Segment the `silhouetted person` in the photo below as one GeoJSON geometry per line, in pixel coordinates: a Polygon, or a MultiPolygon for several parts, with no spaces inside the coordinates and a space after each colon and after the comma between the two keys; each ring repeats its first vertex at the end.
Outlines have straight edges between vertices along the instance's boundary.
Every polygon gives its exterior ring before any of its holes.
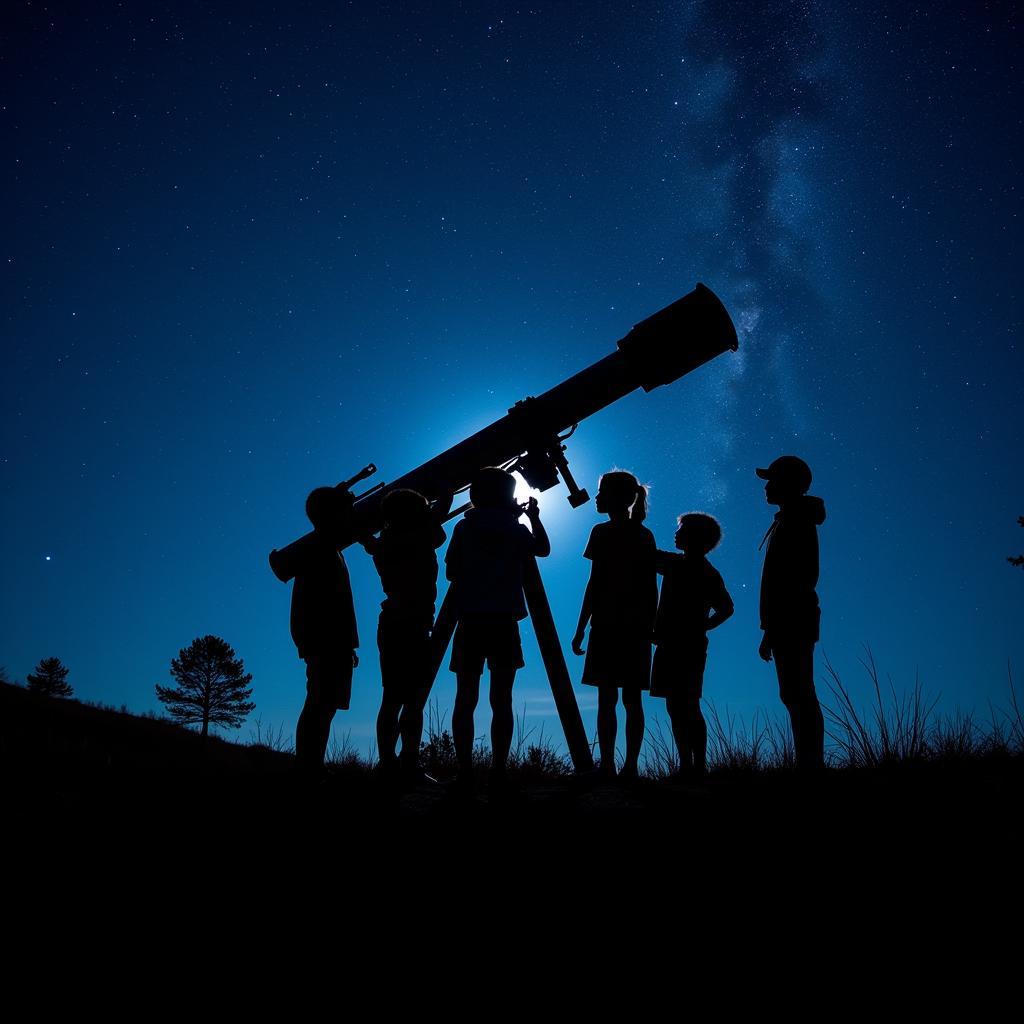
{"type": "Polygon", "coordinates": [[[491,739],[492,756],[491,783],[497,790],[502,787],[513,732],[512,689],[517,670],[524,665],[518,622],[528,614],[523,591],[523,566],[526,558],[549,555],[550,543],[541,521],[536,499],[531,498],[525,508],[514,502],[515,479],[502,469],[491,467],[480,470],[471,483],[470,498],[474,506],[455,527],[446,556],[446,575],[453,585],[458,624],[455,632],[450,667],[457,677],[457,689],[451,728],[459,766],[459,786],[464,792],[471,787],[473,774],[474,714],[479,696],[479,685],[485,662],[490,669],[491,739]],[[531,522],[532,531],[518,521],[524,513],[531,522]]]}
{"type": "Polygon", "coordinates": [[[373,559],[386,596],[381,606],[377,632],[383,695],[376,726],[380,765],[386,776],[400,766],[395,747],[401,736],[401,772],[404,783],[412,783],[418,775],[418,757],[423,725],[423,711],[430,687],[431,633],[434,617],[438,563],[435,551],[447,538],[441,522],[451,507],[451,496],[432,510],[426,498],[412,489],[395,489],[385,496],[380,507],[384,524],[379,537],[365,539],[362,544],[373,559]]]}
{"type": "Polygon", "coordinates": [[[350,518],[352,499],[347,491],[322,486],[312,491],[306,500],[306,513],[314,527],[318,547],[294,581],[291,606],[291,633],[301,659],[306,662],[307,696],[296,727],[296,758],[300,769],[314,775],[322,768],[335,711],[349,709],[353,671],[358,662],[356,651],[359,642],[348,570],[338,545],[343,543],[350,518]]]}
{"type": "Polygon", "coordinates": [[[631,473],[616,471],[602,475],[595,501],[597,511],[609,515],[609,522],[594,526],[583,556],[592,562],[591,576],[586,587],[572,649],[577,656],[586,653],[582,683],[598,686],[598,733],[601,775],[615,777],[616,709],[620,687],[626,714],[626,751],[622,776],[636,779],[645,726],[641,692],[650,685],[652,635],[658,600],[654,536],[643,524],[647,509],[647,491],[631,473]],[[586,652],[582,645],[588,621],[591,631],[586,652]]]}
{"type": "Polygon", "coordinates": [[[653,662],[651,684],[651,696],[664,697],[680,759],[680,776],[706,772],[707,728],[700,706],[708,646],[707,632],[718,627],[734,613],[734,605],[721,576],[705,557],[721,540],[721,525],[711,516],[699,512],[679,516],[674,546],[683,554],[658,550],[656,554],[656,569],[663,577],[654,634],[656,649],[653,662]]]}
{"type": "Polygon", "coordinates": [[[780,507],[761,544],[766,547],[760,594],[760,620],[764,635],[758,652],[764,661],[775,660],[781,698],[791,717],[797,767],[814,770],[824,765],[824,723],[813,680],[813,648],[819,637],[820,610],[816,589],[819,573],[818,526],[826,519],[823,500],[807,494],[812,478],[809,466],[796,456],[787,455],[775,459],[767,469],[756,469],[757,475],[766,481],[765,492],[767,502],[780,507]]]}

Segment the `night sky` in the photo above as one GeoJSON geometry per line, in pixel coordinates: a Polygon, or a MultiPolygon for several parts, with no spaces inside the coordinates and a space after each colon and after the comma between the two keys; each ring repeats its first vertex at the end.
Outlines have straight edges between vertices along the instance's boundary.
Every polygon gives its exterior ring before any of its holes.
{"type": "MultiPolygon", "coordinates": [[[[265,556],[305,531],[304,495],[373,462],[391,480],[609,352],[632,325],[705,281],[733,313],[742,346],[649,396],[639,391],[583,423],[569,445],[571,467],[593,495],[601,471],[626,467],[651,485],[650,529],[670,548],[677,514],[702,509],[720,518],[726,536],[712,557],[736,600],[736,616],[712,636],[704,696],[749,723],[757,708],[780,713],[774,671],[757,659],[758,543],[772,516],[753,469],[788,451],[808,460],[829,513],[822,530],[820,680],[824,654],[865,698],[864,645],[900,691],[919,677],[947,711],[1006,703],[1007,660],[1024,676],[1024,574],[1005,559],[1024,550],[1020,330],[1020,111],[1017,24],[1010,4],[587,3],[7,4],[2,20],[3,350],[0,665],[22,681],[41,657],[60,656],[79,698],[157,710],[154,688],[179,649],[207,632],[226,638],[253,674],[257,717],[291,732],[304,695],[304,671],[287,632],[290,589],[272,576],[265,556]]],[[[597,515],[592,504],[571,511],[561,487],[540,497],[554,552],[542,566],[574,680],[583,666],[568,650],[589,566],[580,556],[597,515]]],[[[335,733],[368,750],[380,689],[374,633],[381,591],[369,558],[357,547],[348,552],[363,642],[352,710],[337,717],[335,733]]],[[[516,683],[515,709],[560,738],[538,651],[524,628],[526,664],[516,683]]],[[[451,708],[455,685],[446,668],[433,691],[441,712],[451,708]]],[[[597,691],[577,686],[591,733],[597,691]]]]}

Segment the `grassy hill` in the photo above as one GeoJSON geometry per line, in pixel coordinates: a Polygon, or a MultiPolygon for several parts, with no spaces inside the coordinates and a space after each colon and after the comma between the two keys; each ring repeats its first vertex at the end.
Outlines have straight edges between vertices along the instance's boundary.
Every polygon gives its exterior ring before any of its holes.
{"type": "Polygon", "coordinates": [[[455,801],[442,786],[422,786],[412,793],[397,794],[379,782],[368,764],[350,756],[316,786],[297,781],[290,753],[209,737],[204,743],[196,733],[169,721],[66,700],[41,697],[15,686],[0,683],[0,763],[15,812],[30,818],[44,810],[51,823],[87,816],[166,828],[191,819],[214,829],[229,818],[242,828],[258,831],[273,821],[315,820],[326,808],[334,818],[364,825],[386,822],[410,829],[513,822],[525,832],[600,832],[612,824],[620,831],[669,836],[677,832],[735,835],[816,830],[836,835],[863,833],[941,834],[946,822],[960,835],[967,826],[994,842],[1015,823],[1024,789],[1023,759],[1005,749],[959,757],[908,758],[876,766],[832,770],[820,779],[806,780],[791,770],[736,764],[715,770],[699,783],[684,784],[649,778],[631,786],[599,783],[567,773],[564,763],[543,748],[518,752],[513,796],[498,802],[489,800],[485,787],[472,801],[455,801]]]}

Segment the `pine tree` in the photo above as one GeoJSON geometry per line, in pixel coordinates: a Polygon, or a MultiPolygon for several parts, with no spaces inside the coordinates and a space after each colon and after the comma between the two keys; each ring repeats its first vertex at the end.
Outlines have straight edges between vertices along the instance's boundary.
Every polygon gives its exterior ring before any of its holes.
{"type": "Polygon", "coordinates": [[[73,696],[73,690],[66,680],[70,670],[62,664],[58,657],[42,658],[36,667],[34,672],[27,675],[27,687],[30,692],[52,697],[69,697],[73,696]]]}
{"type": "Polygon", "coordinates": [[[207,736],[210,724],[233,728],[239,728],[245,718],[256,706],[250,701],[252,675],[245,673],[242,660],[236,657],[233,649],[221,638],[208,635],[193,641],[189,647],[181,649],[171,663],[170,673],[177,683],[174,687],[155,686],[157,698],[166,705],[171,716],[183,724],[201,724],[201,735],[207,736]]]}

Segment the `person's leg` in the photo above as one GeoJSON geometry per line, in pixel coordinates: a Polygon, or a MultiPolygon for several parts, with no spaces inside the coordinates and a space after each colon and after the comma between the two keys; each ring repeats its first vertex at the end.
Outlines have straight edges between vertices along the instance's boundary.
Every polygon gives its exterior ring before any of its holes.
{"type": "Polygon", "coordinates": [[[429,634],[425,631],[411,630],[406,640],[407,651],[403,663],[403,678],[400,692],[403,698],[398,724],[398,728],[401,739],[401,765],[404,774],[413,775],[417,773],[423,726],[423,714],[429,691],[425,681],[429,672],[431,649],[429,634]]]}
{"type": "Polygon", "coordinates": [[[384,767],[392,767],[396,761],[396,746],[399,735],[399,715],[402,709],[402,703],[389,695],[388,687],[385,687],[381,705],[376,722],[376,732],[380,764],[384,767]]]}
{"type": "Polygon", "coordinates": [[[472,773],[472,756],[474,741],[474,714],[479,698],[480,673],[461,669],[457,674],[457,689],[452,718],[452,732],[460,773],[468,778],[472,773]]]}
{"type": "Polygon", "coordinates": [[[382,687],[382,699],[376,722],[376,733],[379,761],[382,768],[390,768],[395,765],[398,734],[398,718],[401,707],[401,690],[403,670],[401,637],[382,612],[377,631],[377,639],[382,687]]]}
{"type": "Polygon", "coordinates": [[[492,771],[499,773],[504,772],[512,740],[514,724],[512,701],[512,690],[516,673],[515,668],[492,668],[490,672],[490,704],[492,712],[491,737],[492,755],[492,771]]]}
{"type": "MultiPolygon", "coordinates": [[[[307,695],[296,728],[296,763],[302,770],[314,773],[322,768],[330,735],[331,724],[339,703],[347,705],[348,701],[341,699],[344,686],[343,667],[333,658],[311,658],[307,659],[307,695]]],[[[351,665],[347,684],[351,686],[351,665]]]]}
{"type": "Polygon", "coordinates": [[[692,766],[692,750],[689,736],[686,729],[685,710],[685,700],[675,693],[671,693],[666,696],[666,710],[669,717],[672,732],[677,748],[679,760],[679,768],[682,773],[686,771],[692,766]]]}
{"type": "Polygon", "coordinates": [[[780,696],[790,715],[794,741],[794,748],[797,768],[814,770],[824,765],[824,723],[813,680],[813,644],[782,644],[773,649],[780,689],[780,696]]]}
{"type": "Polygon", "coordinates": [[[597,722],[601,775],[615,776],[615,744],[617,729],[616,707],[618,700],[618,688],[614,686],[598,686],[598,707],[597,722]]]}
{"type": "Polygon", "coordinates": [[[645,727],[645,721],[642,700],[642,692],[639,688],[623,687],[622,692],[622,699],[626,714],[626,753],[623,774],[633,777],[638,777],[638,764],[643,742],[645,727]]]}
{"type": "Polygon", "coordinates": [[[413,772],[417,769],[419,762],[419,755],[422,738],[425,696],[417,694],[414,698],[403,704],[399,720],[399,728],[401,739],[401,764],[404,772],[413,772]]]}
{"type": "Polygon", "coordinates": [[[329,740],[331,726],[336,709],[319,703],[316,699],[307,694],[296,728],[296,762],[303,770],[316,771],[323,766],[326,750],[329,740]]]}
{"type": "Polygon", "coordinates": [[[700,701],[698,697],[687,697],[683,708],[684,728],[687,746],[692,758],[692,765],[695,771],[702,773],[706,771],[707,746],[707,726],[700,707],[700,701]]]}
{"type": "Polygon", "coordinates": [[[329,740],[331,726],[336,710],[333,706],[322,704],[307,695],[296,729],[296,759],[303,767],[315,769],[323,765],[329,740]]]}

